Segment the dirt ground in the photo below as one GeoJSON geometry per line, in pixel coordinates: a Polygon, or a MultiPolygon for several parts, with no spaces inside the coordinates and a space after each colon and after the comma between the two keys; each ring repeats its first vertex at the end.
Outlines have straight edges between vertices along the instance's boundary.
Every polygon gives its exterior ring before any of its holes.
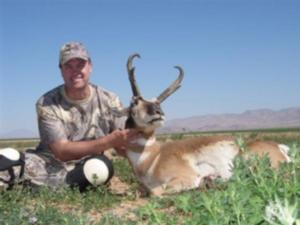
{"type": "MultiPolygon", "coordinates": [[[[136,197],[135,200],[129,200],[123,201],[119,204],[111,208],[102,210],[101,212],[95,210],[89,211],[88,216],[91,220],[96,222],[101,220],[105,215],[109,215],[113,216],[117,218],[123,218],[121,219],[126,220],[128,219],[136,221],[138,219],[134,213],[135,210],[145,205],[149,202],[149,198],[140,196],[140,193],[136,193],[136,197]]],[[[114,176],[111,181],[109,189],[110,189],[111,193],[118,195],[124,195],[124,196],[128,194],[130,189],[129,185],[121,181],[118,177],[114,176]]]]}
{"type": "MultiPolygon", "coordinates": [[[[105,215],[112,215],[117,217],[119,218],[136,220],[135,215],[133,212],[136,209],[147,204],[149,202],[149,198],[142,196],[142,190],[136,193],[135,194],[135,200],[129,200],[122,202],[114,207],[105,210],[100,213],[95,211],[95,212],[91,211],[89,217],[94,219],[91,220],[98,221],[105,215]]],[[[112,194],[116,195],[125,196],[129,193],[130,193],[130,186],[126,183],[122,181],[121,180],[118,176],[113,176],[113,177],[110,182],[109,189],[112,194]]],[[[112,160],[121,157],[116,154],[115,150],[112,149],[105,152],[105,155],[112,160]]]]}

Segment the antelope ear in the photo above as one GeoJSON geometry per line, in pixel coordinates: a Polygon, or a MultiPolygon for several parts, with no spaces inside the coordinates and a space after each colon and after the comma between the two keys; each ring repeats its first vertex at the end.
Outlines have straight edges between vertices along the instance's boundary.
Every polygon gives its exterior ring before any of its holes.
{"type": "Polygon", "coordinates": [[[129,107],[125,107],[127,108],[120,108],[122,109],[118,108],[112,108],[111,111],[112,115],[114,115],[116,117],[122,117],[126,116],[127,118],[129,115],[129,107]]]}

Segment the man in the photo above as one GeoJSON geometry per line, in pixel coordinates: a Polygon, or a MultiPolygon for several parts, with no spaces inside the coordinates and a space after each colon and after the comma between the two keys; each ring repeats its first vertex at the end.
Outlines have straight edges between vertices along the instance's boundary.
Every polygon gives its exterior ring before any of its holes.
{"type": "Polygon", "coordinates": [[[65,183],[72,186],[79,186],[81,190],[92,184],[99,184],[106,183],[111,177],[113,172],[111,162],[102,154],[106,149],[115,148],[121,155],[124,150],[130,146],[130,142],[135,139],[137,135],[137,131],[128,129],[122,129],[124,126],[124,118],[119,118],[116,113],[122,109],[121,103],[118,97],[114,94],[104,89],[89,82],[89,78],[92,71],[92,61],[86,49],[81,43],[73,42],[64,44],[60,50],[59,65],[64,82],[64,84],[57,87],[46,93],[38,100],[36,105],[38,117],[38,122],[41,141],[36,151],[29,152],[25,153],[25,161],[24,178],[37,185],[59,186],[65,183]]]}

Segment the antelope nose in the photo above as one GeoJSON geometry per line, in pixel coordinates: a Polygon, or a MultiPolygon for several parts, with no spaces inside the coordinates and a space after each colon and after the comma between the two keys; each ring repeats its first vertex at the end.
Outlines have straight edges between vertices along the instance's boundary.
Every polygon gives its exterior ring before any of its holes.
{"type": "Polygon", "coordinates": [[[160,115],[164,115],[164,114],[159,105],[155,104],[151,105],[148,109],[148,113],[151,115],[157,114],[160,115]]]}

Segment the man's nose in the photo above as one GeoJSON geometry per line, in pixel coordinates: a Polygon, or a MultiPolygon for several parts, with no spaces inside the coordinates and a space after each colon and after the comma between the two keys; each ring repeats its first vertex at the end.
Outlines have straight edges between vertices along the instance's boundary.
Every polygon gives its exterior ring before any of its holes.
{"type": "Polygon", "coordinates": [[[71,74],[74,75],[78,74],[81,70],[75,67],[73,68],[71,68],[71,74]]]}

